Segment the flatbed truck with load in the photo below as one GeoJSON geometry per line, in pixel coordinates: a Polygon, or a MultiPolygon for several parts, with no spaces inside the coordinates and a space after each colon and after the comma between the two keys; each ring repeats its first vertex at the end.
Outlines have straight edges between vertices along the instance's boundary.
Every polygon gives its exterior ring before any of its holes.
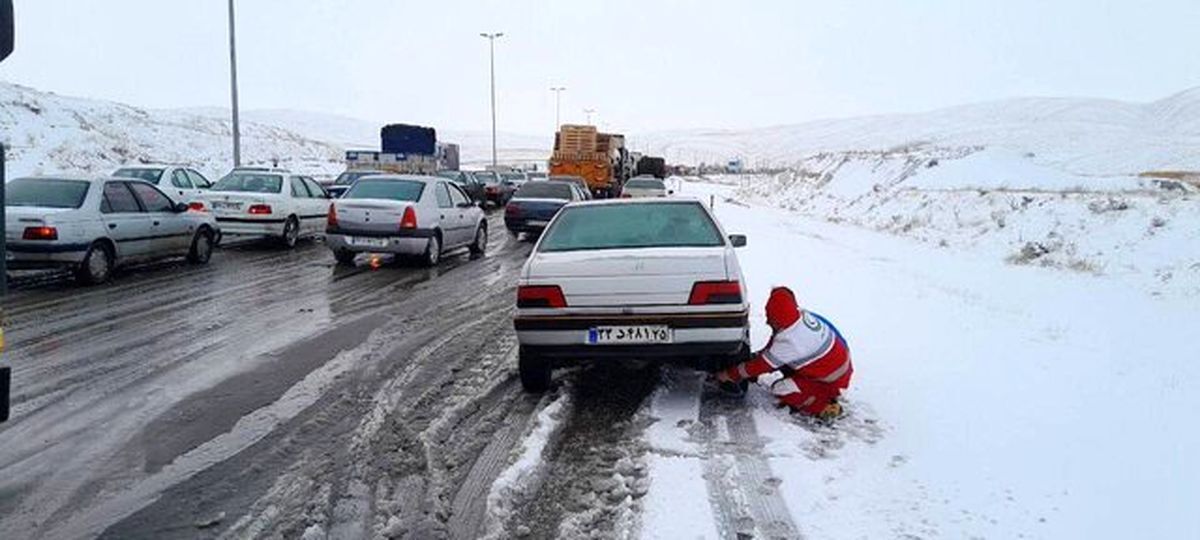
{"type": "Polygon", "coordinates": [[[554,150],[549,163],[549,176],[576,176],[584,179],[593,195],[601,198],[617,196],[625,182],[633,175],[634,167],[632,156],[626,147],[623,135],[599,133],[595,126],[583,125],[563,125],[555,138],[554,150]]]}
{"type": "Polygon", "coordinates": [[[345,155],[346,170],[327,188],[333,196],[340,197],[358,178],[371,174],[409,174],[432,175],[445,170],[457,170],[459,166],[459,145],[438,142],[434,128],[404,124],[388,124],[381,129],[381,150],[346,150],[345,155]]]}

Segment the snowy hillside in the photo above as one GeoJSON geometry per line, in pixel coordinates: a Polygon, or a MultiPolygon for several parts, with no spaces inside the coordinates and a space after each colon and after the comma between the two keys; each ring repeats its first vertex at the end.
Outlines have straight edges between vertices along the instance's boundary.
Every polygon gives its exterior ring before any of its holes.
{"type": "Polygon", "coordinates": [[[717,162],[740,155],[748,165],[792,166],[817,153],[857,150],[879,151],[906,148],[941,147],[984,147],[1005,149],[1022,155],[1031,154],[1035,162],[1086,175],[1135,174],[1154,169],[1200,169],[1200,89],[1192,89],[1146,105],[1099,99],[1056,98],[1031,98],[1000,101],[949,108],[920,114],[892,115],[815,121],[801,124],[749,130],[695,130],[652,133],[631,138],[634,147],[666,156],[669,161],[690,163],[698,161],[717,162]]]}
{"type": "MultiPolygon", "coordinates": [[[[129,163],[165,162],[189,164],[214,177],[226,172],[232,162],[229,124],[227,120],[174,111],[153,111],[110,102],[60,96],[12,84],[0,83],[0,134],[8,148],[9,176],[51,173],[73,173],[102,174],[129,163]]],[[[248,121],[242,127],[243,162],[248,165],[267,165],[278,159],[280,165],[299,171],[321,174],[335,170],[341,164],[341,147],[309,138],[279,127],[248,121]]]]}

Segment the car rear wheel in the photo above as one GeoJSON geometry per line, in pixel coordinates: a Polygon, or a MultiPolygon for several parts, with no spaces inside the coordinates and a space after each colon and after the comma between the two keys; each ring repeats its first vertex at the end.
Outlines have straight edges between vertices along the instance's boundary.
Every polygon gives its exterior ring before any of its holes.
{"type": "Polygon", "coordinates": [[[485,225],[480,224],[477,228],[474,241],[470,247],[470,254],[475,257],[482,256],[486,251],[488,239],[487,229],[485,225]]]}
{"type": "Polygon", "coordinates": [[[95,242],[89,248],[82,261],[75,271],[75,275],[78,280],[87,284],[99,284],[107,280],[110,276],[113,264],[113,256],[108,247],[103,242],[95,242]]]}
{"type": "Polygon", "coordinates": [[[542,357],[531,353],[523,347],[519,349],[518,365],[520,378],[523,389],[530,393],[543,393],[549,389],[551,382],[552,369],[549,361],[542,357]]]}
{"type": "Polygon", "coordinates": [[[436,266],[440,260],[441,252],[441,243],[439,235],[433,235],[429,240],[426,251],[422,259],[422,263],[426,266],[436,266]]]}
{"type": "Polygon", "coordinates": [[[333,253],[338,264],[345,266],[354,266],[356,254],[354,252],[347,250],[338,250],[333,253]]]}
{"type": "Polygon", "coordinates": [[[193,239],[187,258],[188,262],[201,265],[206,264],[210,261],[213,249],[213,236],[211,232],[206,229],[197,232],[193,239]]]}
{"type": "Polygon", "coordinates": [[[299,223],[297,219],[294,217],[289,217],[285,224],[283,232],[280,238],[280,243],[285,247],[290,249],[295,247],[299,238],[299,223]]]}

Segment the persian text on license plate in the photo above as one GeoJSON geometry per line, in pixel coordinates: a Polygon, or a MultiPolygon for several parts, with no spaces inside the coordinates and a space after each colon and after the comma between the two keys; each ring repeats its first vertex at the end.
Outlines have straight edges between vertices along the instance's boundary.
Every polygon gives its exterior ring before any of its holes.
{"type": "Polygon", "coordinates": [[[355,237],[351,237],[349,242],[353,245],[367,247],[377,247],[382,248],[388,246],[388,240],[385,238],[355,237]]]}
{"type": "Polygon", "coordinates": [[[214,209],[237,209],[241,207],[241,203],[233,202],[213,201],[212,205],[214,209]]]}
{"type": "Polygon", "coordinates": [[[588,333],[587,342],[594,345],[613,344],[668,344],[673,342],[673,335],[671,329],[664,325],[639,325],[635,326],[603,326],[590,329],[588,333]]]}

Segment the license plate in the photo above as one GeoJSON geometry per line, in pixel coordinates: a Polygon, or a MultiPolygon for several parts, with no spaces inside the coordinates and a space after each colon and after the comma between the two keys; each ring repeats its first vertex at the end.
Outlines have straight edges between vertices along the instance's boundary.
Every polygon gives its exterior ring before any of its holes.
{"type": "Polygon", "coordinates": [[[593,345],[616,344],[668,344],[673,342],[673,335],[671,329],[664,325],[641,325],[637,326],[603,326],[590,329],[587,338],[587,343],[593,345]]]}
{"type": "Polygon", "coordinates": [[[370,247],[376,247],[380,248],[387,247],[388,243],[388,239],[382,238],[356,237],[352,237],[348,240],[350,244],[355,246],[370,247]]]}
{"type": "Polygon", "coordinates": [[[212,205],[214,209],[238,209],[241,207],[241,203],[233,202],[213,201],[212,205]]]}

